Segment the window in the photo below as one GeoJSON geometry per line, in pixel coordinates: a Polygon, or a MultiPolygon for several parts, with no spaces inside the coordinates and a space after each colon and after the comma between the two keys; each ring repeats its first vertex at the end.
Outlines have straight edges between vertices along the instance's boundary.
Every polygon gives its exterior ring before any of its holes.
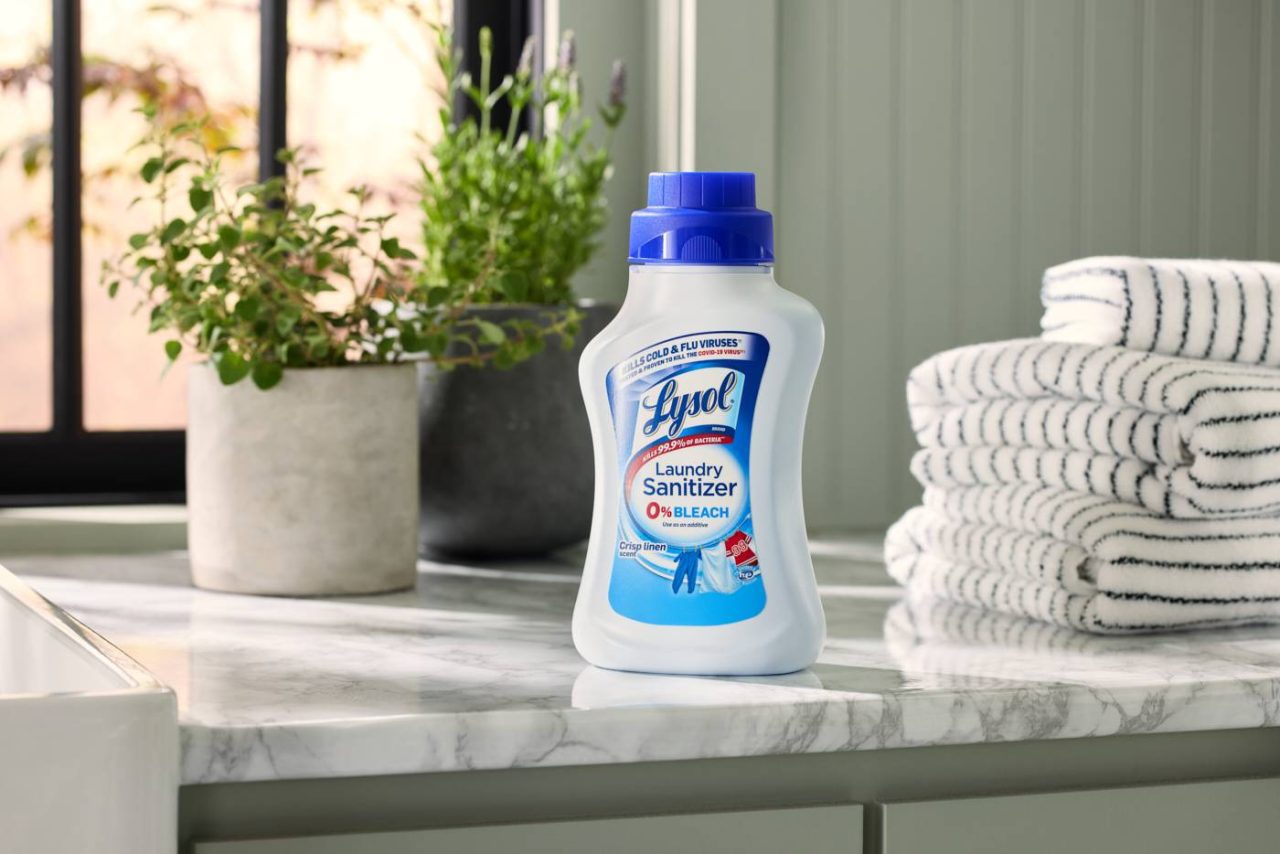
{"type": "Polygon", "coordinates": [[[473,46],[480,26],[493,27],[498,71],[514,68],[521,46],[542,15],[536,0],[170,0],[39,0],[15,6],[0,37],[0,271],[0,504],[181,499],[184,473],[185,363],[166,373],[161,338],[149,335],[133,294],[109,300],[97,281],[101,261],[115,253],[137,223],[127,204],[137,191],[135,154],[128,150],[143,126],[134,111],[144,99],[169,98],[194,112],[209,112],[228,136],[247,151],[238,165],[246,178],[275,171],[274,152],[286,144],[297,145],[322,168],[318,192],[335,195],[354,183],[365,183],[400,210],[398,227],[411,236],[416,229],[412,193],[420,135],[429,140],[438,132],[437,100],[440,87],[428,22],[453,20],[459,45],[473,46]]]}

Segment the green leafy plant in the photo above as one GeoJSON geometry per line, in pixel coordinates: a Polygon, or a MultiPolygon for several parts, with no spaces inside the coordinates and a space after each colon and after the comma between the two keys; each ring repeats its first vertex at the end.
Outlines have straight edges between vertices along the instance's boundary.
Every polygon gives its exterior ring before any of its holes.
{"type": "Polygon", "coordinates": [[[149,190],[133,202],[151,204],[158,216],[153,228],[130,236],[127,250],[103,267],[102,280],[113,298],[126,281],[141,291],[153,332],[171,332],[164,346],[171,363],[187,349],[207,356],[227,385],[249,378],[263,390],[278,384],[286,369],[395,361],[419,353],[445,368],[463,365],[509,367],[541,351],[553,337],[570,347],[581,318],[572,303],[571,278],[594,254],[606,216],[603,188],[610,172],[608,141],[624,114],[622,65],[615,64],[608,101],[598,109],[607,133],[603,145],[587,138],[593,124],[584,114],[571,34],[565,37],[557,65],[536,82],[532,70],[533,42],[528,42],[516,73],[491,86],[492,37],[486,29],[480,34],[481,78],[476,86],[460,69],[447,32],[439,30],[439,62],[450,84],[442,99],[443,138],[432,148],[433,163],[423,165],[423,258],[386,233],[391,216],[366,213],[367,190],[352,189],[353,208],[322,210],[301,198],[307,179],[318,171],[301,163],[295,150],[281,151],[284,176],[231,189],[223,170],[223,160],[239,152],[209,132],[209,120],[163,121],[154,105],[143,108],[151,125],[140,145],[148,155],[138,173],[149,190]],[[541,318],[484,316],[484,305],[545,305],[541,318]],[[479,115],[455,119],[451,104],[458,90],[472,100],[479,115]],[[512,115],[504,129],[493,127],[494,108],[506,98],[512,115]],[[519,131],[524,111],[535,113],[537,135],[519,131]]]}
{"type": "Polygon", "coordinates": [[[402,358],[407,348],[426,349],[426,332],[416,314],[403,310],[413,252],[385,233],[390,216],[365,213],[366,191],[352,189],[352,209],[321,210],[299,198],[304,182],[317,171],[300,163],[294,151],[280,152],[285,175],[231,190],[222,172],[223,158],[234,152],[227,147],[210,149],[203,122],[164,123],[147,110],[152,126],[140,144],[148,153],[139,175],[149,190],[134,203],[151,203],[158,216],[152,229],[131,235],[126,252],[103,267],[102,280],[113,298],[124,281],[140,289],[150,313],[150,330],[173,333],[164,346],[171,362],[187,348],[208,356],[223,383],[232,384],[248,377],[263,390],[278,384],[285,369],[392,361],[402,358]]]}
{"type": "Polygon", "coordinates": [[[572,276],[591,259],[607,216],[603,191],[611,172],[609,148],[613,133],[624,117],[624,67],[615,62],[607,101],[596,110],[604,126],[603,142],[592,141],[592,119],[585,115],[571,32],[564,36],[556,65],[537,78],[533,69],[534,42],[527,41],[516,71],[495,84],[491,79],[492,35],[487,28],[479,33],[480,80],[463,73],[448,30],[440,29],[437,53],[449,89],[441,94],[443,134],[423,163],[422,212],[423,257],[415,293],[425,326],[433,332],[423,344],[439,365],[488,364],[506,368],[540,351],[551,337],[570,347],[582,316],[573,308],[572,276]],[[547,306],[541,317],[491,319],[481,307],[504,304],[547,306]],[[475,106],[475,114],[459,115],[452,106],[459,91],[475,106]],[[495,109],[505,100],[511,114],[503,127],[494,124],[495,109]],[[531,115],[534,132],[521,131],[521,121],[531,115]]]}

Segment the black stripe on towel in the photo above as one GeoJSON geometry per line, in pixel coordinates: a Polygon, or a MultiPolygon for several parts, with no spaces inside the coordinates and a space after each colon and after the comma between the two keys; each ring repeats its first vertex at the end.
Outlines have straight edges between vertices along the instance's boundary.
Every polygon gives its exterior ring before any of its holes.
{"type": "Polygon", "coordinates": [[[1189,283],[1185,271],[1181,268],[1175,268],[1182,282],[1184,299],[1183,308],[1183,318],[1181,334],[1179,345],[1177,351],[1178,356],[1184,354],[1189,332],[1189,325],[1192,308],[1191,310],[1192,301],[1189,283]]]}
{"type": "Polygon", "coordinates": [[[1273,334],[1272,317],[1272,289],[1270,280],[1262,270],[1258,269],[1257,271],[1262,279],[1265,293],[1266,321],[1263,337],[1263,348],[1259,358],[1259,362],[1266,363],[1271,339],[1273,334]]]}
{"type": "Polygon", "coordinates": [[[1154,332],[1151,341],[1152,348],[1158,348],[1161,330],[1162,326],[1163,304],[1158,272],[1152,265],[1148,265],[1148,269],[1150,274],[1155,302],[1154,332]]]}
{"type": "Polygon", "coordinates": [[[1238,315],[1238,325],[1235,349],[1230,357],[1230,361],[1236,361],[1242,348],[1244,337],[1246,314],[1246,295],[1244,285],[1238,274],[1233,269],[1232,274],[1237,284],[1239,304],[1238,315]]]}
{"type": "Polygon", "coordinates": [[[1212,312],[1209,330],[1209,336],[1208,343],[1202,358],[1208,359],[1213,349],[1219,318],[1219,301],[1216,283],[1212,276],[1207,277],[1210,289],[1212,312]]]}

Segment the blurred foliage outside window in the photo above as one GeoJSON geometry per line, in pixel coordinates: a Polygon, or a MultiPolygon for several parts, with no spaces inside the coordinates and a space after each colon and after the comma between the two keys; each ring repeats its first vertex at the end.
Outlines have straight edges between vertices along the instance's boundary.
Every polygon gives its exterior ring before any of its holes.
{"type": "MultiPolygon", "coordinates": [[[[234,178],[252,179],[256,164],[256,109],[259,68],[258,4],[252,0],[193,0],[165,3],[148,0],[84,0],[82,11],[84,86],[82,132],[85,418],[90,430],[182,428],[186,418],[182,366],[162,378],[166,360],[128,300],[111,301],[97,282],[102,260],[117,253],[129,235],[150,220],[151,212],[128,207],[138,190],[137,170],[143,156],[130,148],[146,126],[137,108],[149,104],[173,122],[208,114],[210,143],[238,145],[245,151],[228,164],[234,178]]],[[[363,184],[401,213],[413,212],[417,153],[440,135],[438,113],[443,83],[434,59],[432,23],[449,23],[448,0],[291,0],[289,10],[288,136],[308,160],[324,167],[316,192],[333,201],[354,184],[363,184]]],[[[50,261],[50,4],[46,1],[19,5],[0,39],[0,431],[47,429],[50,425],[51,306],[50,261]]],[[[415,216],[400,216],[391,231],[413,236],[417,227],[415,216]]]]}

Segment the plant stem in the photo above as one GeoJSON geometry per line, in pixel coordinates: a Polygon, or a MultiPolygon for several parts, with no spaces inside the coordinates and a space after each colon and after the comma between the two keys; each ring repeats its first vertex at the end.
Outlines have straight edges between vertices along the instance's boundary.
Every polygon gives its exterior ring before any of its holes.
{"type": "Polygon", "coordinates": [[[520,116],[523,111],[523,104],[512,100],[511,105],[511,114],[506,135],[506,143],[509,148],[514,144],[518,127],[520,116]]]}
{"type": "Polygon", "coordinates": [[[482,135],[486,136],[490,133],[491,120],[491,108],[489,104],[491,64],[491,46],[487,45],[482,41],[480,46],[481,58],[481,104],[481,129],[482,135]]]}

